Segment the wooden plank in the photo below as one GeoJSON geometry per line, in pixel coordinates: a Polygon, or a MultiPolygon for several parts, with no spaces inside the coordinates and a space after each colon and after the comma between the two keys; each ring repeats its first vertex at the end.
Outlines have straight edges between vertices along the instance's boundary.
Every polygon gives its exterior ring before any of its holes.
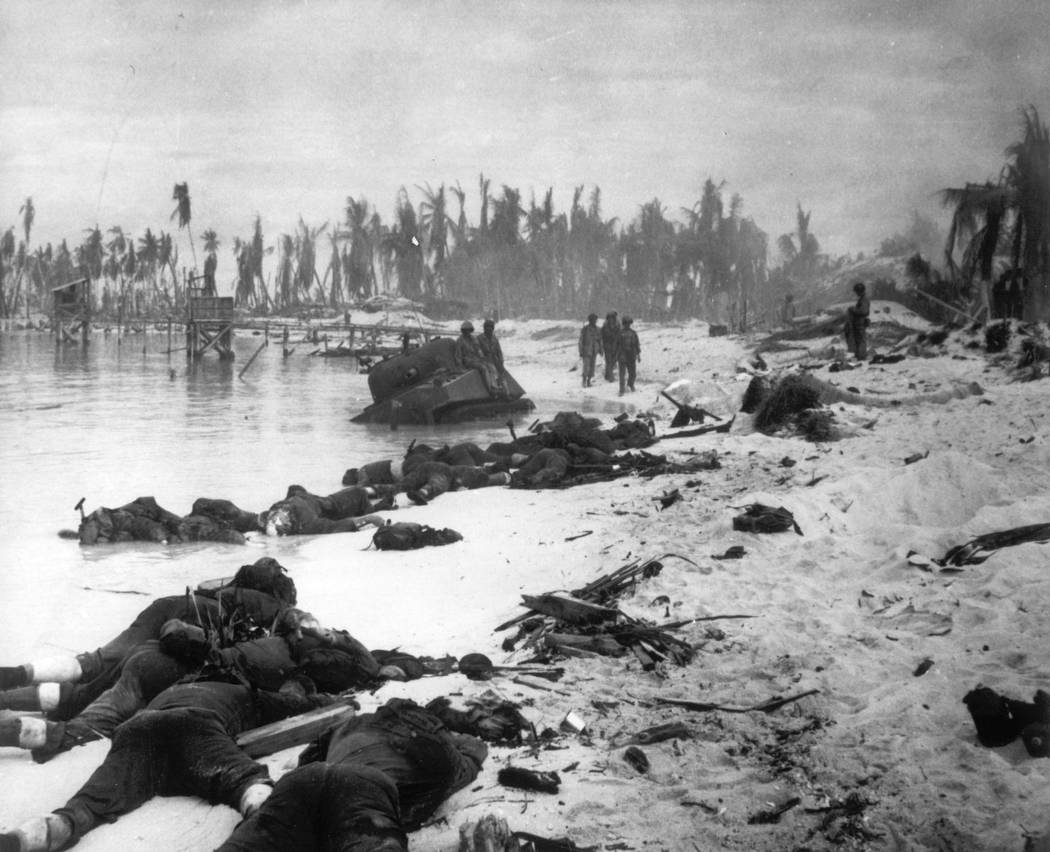
{"type": "Polygon", "coordinates": [[[284,749],[308,743],[315,739],[328,729],[354,715],[355,708],[350,697],[339,700],[336,704],[329,705],[244,732],[235,741],[251,758],[265,756],[284,749]]]}
{"type": "Polygon", "coordinates": [[[619,614],[618,610],[600,606],[568,595],[558,595],[549,593],[537,596],[522,595],[524,605],[534,611],[566,623],[582,625],[614,620],[619,614]]]}

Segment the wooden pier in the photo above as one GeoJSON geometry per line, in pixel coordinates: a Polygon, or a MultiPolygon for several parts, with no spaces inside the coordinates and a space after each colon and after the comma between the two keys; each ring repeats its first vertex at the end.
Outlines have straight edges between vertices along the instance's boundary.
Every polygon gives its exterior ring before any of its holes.
{"type": "MultiPolygon", "coordinates": [[[[165,317],[141,317],[126,326],[123,314],[117,320],[118,342],[126,332],[141,333],[151,329],[167,333],[167,355],[185,349],[188,358],[197,359],[214,350],[221,359],[234,359],[233,340],[235,333],[263,336],[263,345],[252,357],[252,361],[271,339],[281,339],[283,357],[291,357],[299,343],[311,346],[304,354],[311,356],[356,358],[359,368],[366,371],[379,360],[416,348],[450,332],[440,327],[421,323],[410,325],[352,323],[350,311],[332,316],[247,317],[235,313],[233,297],[219,297],[206,287],[193,285],[201,276],[189,279],[183,316],[169,314],[165,317]],[[185,346],[173,347],[173,337],[184,330],[185,346]]],[[[57,342],[88,342],[93,320],[105,321],[91,314],[91,279],[82,278],[54,288],[51,331],[56,334],[57,342]]]]}

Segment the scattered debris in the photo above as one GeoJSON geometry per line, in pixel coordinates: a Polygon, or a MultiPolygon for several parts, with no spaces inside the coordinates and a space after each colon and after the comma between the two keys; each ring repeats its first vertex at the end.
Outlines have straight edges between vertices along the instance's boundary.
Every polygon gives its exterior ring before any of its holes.
{"type": "Polygon", "coordinates": [[[794,702],[811,695],[819,694],[819,690],[813,689],[787,697],[776,697],[760,704],[748,706],[736,706],[692,700],[657,697],[656,703],[669,704],[700,712],[715,711],[734,713],[746,713],[756,711],[769,713],[787,704],[794,702]]]}
{"type": "Polygon", "coordinates": [[[692,422],[702,425],[707,417],[720,421],[724,418],[722,418],[700,407],[680,403],[668,394],[665,390],[661,390],[660,395],[666,398],[676,407],[677,411],[670,425],[672,429],[677,429],[685,426],[692,422]]]}
{"type": "Polygon", "coordinates": [[[652,499],[659,502],[661,511],[682,500],[682,496],[679,490],[676,488],[657,497],[653,497],[652,499]]]}
{"type": "Polygon", "coordinates": [[[801,803],[801,799],[797,797],[793,797],[782,804],[765,811],[761,811],[748,818],[748,824],[770,824],[779,822],[781,816],[801,803]]]}
{"type": "Polygon", "coordinates": [[[799,536],[803,535],[791,512],[783,507],[772,507],[755,503],[744,507],[744,513],[733,518],[733,530],[758,533],[770,533],[783,532],[793,529],[799,536]]]}
{"type": "Polygon", "coordinates": [[[624,752],[623,757],[625,761],[641,774],[648,772],[650,768],[650,764],[648,758],[644,752],[636,746],[630,746],[624,752]]]}
{"type": "Polygon", "coordinates": [[[557,772],[542,772],[508,765],[499,771],[497,777],[498,783],[504,786],[538,792],[553,793],[558,793],[561,780],[557,772]]]}
{"type": "Polygon", "coordinates": [[[693,737],[690,731],[682,722],[675,721],[647,728],[632,735],[626,742],[633,745],[649,745],[669,739],[685,739],[693,737]]]}
{"type": "Polygon", "coordinates": [[[920,662],[913,673],[913,677],[921,677],[930,670],[934,664],[933,660],[929,658],[926,658],[920,662]]]}
{"type": "Polygon", "coordinates": [[[746,554],[745,548],[741,545],[732,545],[721,555],[712,554],[712,558],[721,560],[740,559],[746,554]]]}
{"type": "Polygon", "coordinates": [[[582,651],[611,656],[622,656],[628,652],[633,653],[646,671],[652,671],[657,664],[668,660],[678,665],[685,665],[696,654],[693,646],[667,632],[670,628],[653,625],[627,615],[597,601],[611,602],[616,596],[634,584],[639,576],[653,576],[663,567],[656,559],[643,563],[633,563],[569,595],[552,593],[537,596],[523,595],[523,603],[531,612],[497,626],[497,632],[520,623],[518,636],[503,643],[504,650],[512,650],[519,640],[525,639],[525,646],[576,657],[582,651]]]}
{"type": "Polygon", "coordinates": [[[587,724],[581,715],[574,711],[569,711],[563,718],[559,726],[561,730],[568,733],[579,734],[586,730],[587,724]]]}

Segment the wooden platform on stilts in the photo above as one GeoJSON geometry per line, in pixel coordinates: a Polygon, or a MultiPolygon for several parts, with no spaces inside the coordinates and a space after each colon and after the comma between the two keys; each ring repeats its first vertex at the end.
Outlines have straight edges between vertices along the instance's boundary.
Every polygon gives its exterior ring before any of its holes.
{"type": "Polygon", "coordinates": [[[198,358],[213,348],[224,359],[232,359],[234,355],[232,347],[234,323],[234,301],[232,297],[220,297],[212,295],[205,288],[191,287],[187,289],[186,349],[187,357],[198,358]]]}
{"type": "Polygon", "coordinates": [[[56,334],[56,343],[72,342],[76,344],[78,335],[81,343],[87,345],[90,327],[91,311],[90,282],[88,278],[81,278],[52,288],[53,302],[53,328],[56,334]]]}

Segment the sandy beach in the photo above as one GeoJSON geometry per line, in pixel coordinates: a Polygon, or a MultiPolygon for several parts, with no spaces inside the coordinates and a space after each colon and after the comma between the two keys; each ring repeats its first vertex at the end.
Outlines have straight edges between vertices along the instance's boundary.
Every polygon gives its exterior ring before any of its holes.
{"type": "MultiPolygon", "coordinates": [[[[829,406],[846,437],[826,444],[757,433],[740,414],[729,433],[660,440],[647,450],[683,464],[713,450],[719,469],[621,479],[560,490],[487,489],[443,495],[426,506],[405,505],[390,516],[458,530],[463,542],[402,553],[370,551],[368,532],[293,540],[253,538],[246,551],[222,550],[229,571],[266,553],[280,559],[296,581],[301,605],[327,623],[347,628],[370,647],[394,647],[429,656],[483,652],[502,665],[521,662],[530,652],[504,653],[496,626],[522,612],[521,595],[573,589],[638,559],[660,558],[664,569],[618,603],[624,614],[658,623],[731,615],[750,617],[696,621],[675,632],[698,649],[691,664],[644,671],[632,656],[569,658],[560,682],[523,684],[504,674],[480,683],[457,674],[389,685],[359,698],[364,711],[397,694],[422,700],[448,694],[456,705],[489,689],[517,703],[536,728],[559,734],[538,747],[494,748],[478,781],[453,796],[409,844],[420,852],[455,850],[460,824],[496,812],[514,828],[602,850],[1021,850],[1025,836],[1047,830],[1050,763],[1029,757],[1019,741],[997,750],[980,746],[962,698],[980,682],[1024,701],[1050,680],[1050,636],[1042,617],[1050,598],[1046,548],[1032,543],[1000,550],[983,563],[951,571],[908,563],[911,550],[933,558],[979,534],[1050,520],[1048,404],[1044,381],[1019,382],[1014,351],[995,356],[966,345],[984,335],[959,331],[939,345],[911,348],[903,361],[829,373],[837,338],[808,340],[762,356],[774,372],[804,362],[818,378],[861,393],[876,404],[829,406]],[[732,518],[751,502],[790,509],[803,534],[734,532],[732,518]],[[651,768],[641,774],[623,758],[627,739],[642,728],[680,721],[689,735],[644,746],[651,768]],[[509,764],[560,773],[557,795],[501,788],[496,772],[509,764]],[[937,393],[975,383],[982,392],[934,403],[937,393]],[[700,711],[660,702],[670,699],[712,703],[731,709],[700,711]],[[811,692],[770,712],[736,710],[811,692]],[[367,599],[354,593],[357,572],[369,572],[372,592],[367,599]],[[582,732],[559,730],[569,712],[585,722],[582,732]],[[740,560],[714,559],[736,544],[746,551],[740,560]],[[657,498],[676,489],[683,498],[664,509],[657,498]]],[[[643,347],[636,392],[620,398],[616,382],[581,388],[575,348],[580,325],[561,321],[506,321],[498,326],[508,366],[532,397],[579,398],[578,409],[610,426],[616,413],[651,413],[661,436],[675,411],[658,391],[677,381],[679,397],[728,418],[736,412],[750,376],[745,370],[755,338],[709,336],[707,324],[636,325],[643,347]]],[[[239,819],[231,809],[180,798],[157,800],[84,838],[78,850],[200,850],[216,847],[239,819]]],[[[63,804],[102,758],[108,745],[94,742],[39,767],[18,750],[0,749],[0,828],[63,804]]],[[[88,649],[116,634],[145,603],[142,597],[112,596],[85,618],[88,596],[68,601],[77,617],[3,630],[5,663],[18,662],[46,648],[88,649]]],[[[893,304],[874,302],[872,314],[922,331],[926,323],[893,304]]],[[[265,759],[275,777],[295,765],[296,748],[265,759]]],[[[216,572],[202,559],[202,581],[216,572]]],[[[156,596],[183,591],[157,585],[156,596]]]]}

